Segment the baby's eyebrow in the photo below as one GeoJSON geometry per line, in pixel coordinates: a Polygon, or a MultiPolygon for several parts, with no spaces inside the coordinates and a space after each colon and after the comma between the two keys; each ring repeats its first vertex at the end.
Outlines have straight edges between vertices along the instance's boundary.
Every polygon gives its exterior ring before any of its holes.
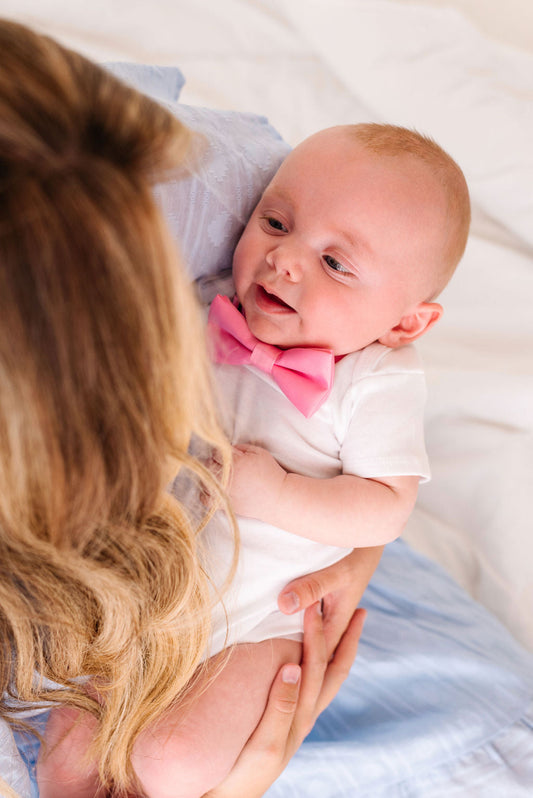
{"type": "MultiPolygon", "coordinates": [[[[351,233],[344,229],[339,228],[334,230],[334,234],[343,240],[346,245],[357,253],[363,252],[369,255],[373,255],[373,249],[370,244],[360,232],[356,231],[351,233]]],[[[280,187],[273,185],[268,185],[261,198],[259,205],[263,205],[263,203],[277,200],[282,202],[288,206],[289,210],[294,210],[294,205],[291,193],[280,187]]]]}
{"type": "Polygon", "coordinates": [[[372,254],[373,250],[369,242],[361,235],[356,231],[354,235],[342,229],[335,230],[337,235],[342,238],[349,247],[357,252],[363,251],[368,254],[372,254]]]}
{"type": "Polygon", "coordinates": [[[275,187],[271,188],[267,186],[265,190],[261,199],[261,202],[272,199],[278,199],[290,206],[292,209],[293,205],[292,197],[290,193],[281,188],[279,189],[275,187]]]}

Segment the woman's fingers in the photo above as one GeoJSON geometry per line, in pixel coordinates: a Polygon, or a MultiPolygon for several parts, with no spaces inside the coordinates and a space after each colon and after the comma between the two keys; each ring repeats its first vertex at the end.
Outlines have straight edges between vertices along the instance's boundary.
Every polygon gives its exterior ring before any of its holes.
{"type": "Polygon", "coordinates": [[[321,574],[324,573],[320,571],[294,580],[278,595],[278,608],[287,615],[305,609],[320,600],[327,591],[321,580],[321,574]]]}
{"type": "Polygon", "coordinates": [[[331,657],[348,626],[383,552],[383,546],[354,550],[341,560],[328,567],[292,581],[278,596],[278,605],[280,610],[287,614],[303,609],[315,602],[322,600],[324,627],[324,631],[328,652],[331,657]]]}
{"type": "Polygon", "coordinates": [[[331,659],[328,652],[325,629],[317,609],[320,605],[316,604],[306,610],[304,622],[304,643],[302,665],[302,684],[299,703],[293,725],[295,738],[298,747],[314,725],[318,716],[331,702],[347,677],[355,659],[367,611],[359,608],[353,615],[331,659]]]}
{"type": "Polygon", "coordinates": [[[299,703],[293,725],[295,742],[297,748],[311,729],[317,717],[316,707],[323,685],[328,662],[328,657],[324,632],[323,618],[320,612],[320,603],[318,602],[306,610],[304,617],[304,631],[302,661],[302,682],[299,703]]]}
{"type": "Polygon", "coordinates": [[[324,677],[322,689],[318,700],[316,710],[318,715],[330,704],[348,675],[355,659],[362,631],[367,615],[366,610],[361,608],[356,610],[329,664],[324,677]]]}
{"type": "Polygon", "coordinates": [[[286,664],[279,671],[272,685],[264,714],[258,726],[249,739],[231,772],[222,783],[203,798],[260,798],[281,773],[312,727],[318,716],[332,701],[349,672],[354,659],[366,614],[365,610],[356,610],[331,660],[329,660],[322,616],[319,611],[320,603],[307,608],[304,619],[304,641],[301,667],[293,663],[286,664]]]}
{"type": "Polygon", "coordinates": [[[293,662],[283,666],[278,673],[271,687],[266,708],[260,723],[248,741],[263,751],[272,751],[286,748],[286,743],[298,705],[301,687],[301,668],[293,662]]]}
{"type": "Polygon", "coordinates": [[[301,670],[298,665],[291,663],[281,667],[272,685],[265,711],[259,724],[247,743],[230,773],[218,787],[208,793],[204,798],[260,798],[282,772],[297,747],[293,742],[293,723],[299,702],[301,670]]]}
{"type": "Polygon", "coordinates": [[[356,552],[352,552],[341,560],[328,567],[296,579],[289,583],[278,596],[278,606],[281,611],[288,614],[304,609],[319,601],[329,593],[344,588],[353,578],[354,572],[353,563],[357,556],[356,552]]]}

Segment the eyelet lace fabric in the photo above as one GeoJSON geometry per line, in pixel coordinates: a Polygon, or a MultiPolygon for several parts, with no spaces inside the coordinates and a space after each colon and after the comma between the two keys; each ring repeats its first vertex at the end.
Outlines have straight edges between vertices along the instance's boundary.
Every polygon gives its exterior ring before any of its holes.
{"type": "Polygon", "coordinates": [[[231,267],[232,253],[245,224],[265,187],[290,149],[264,117],[245,113],[205,109],[179,104],[167,104],[168,108],[186,125],[198,134],[192,148],[184,174],[157,187],[156,194],[173,236],[183,255],[187,270],[193,280],[231,267]]]}

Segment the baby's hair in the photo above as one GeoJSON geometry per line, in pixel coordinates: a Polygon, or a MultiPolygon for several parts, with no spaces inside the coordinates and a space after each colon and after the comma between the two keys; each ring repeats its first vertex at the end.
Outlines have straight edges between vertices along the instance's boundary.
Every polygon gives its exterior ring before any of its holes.
{"type": "Polygon", "coordinates": [[[364,147],[375,154],[392,156],[411,155],[427,165],[444,191],[447,207],[447,231],[442,256],[442,266],[437,275],[434,296],[438,295],[450,279],[465,250],[470,226],[471,214],[469,192],[463,172],[454,159],[435,141],[430,137],[408,128],[389,124],[371,123],[362,123],[346,127],[364,147]]]}
{"type": "Polygon", "coordinates": [[[209,633],[210,589],[198,559],[197,533],[209,516],[207,508],[198,522],[166,490],[170,463],[188,468],[227,507],[221,486],[227,476],[230,453],[214,409],[200,313],[153,196],[153,184],[176,170],[188,151],[191,135],[170,113],[87,60],[23,26],[0,19],[0,533],[0,702],[0,717],[17,726],[16,710],[35,701],[59,702],[93,713],[101,720],[93,748],[103,782],[118,791],[131,782],[130,756],[135,737],[178,698],[200,663],[209,633]],[[218,450],[223,467],[220,483],[188,453],[191,437],[218,450]],[[97,701],[78,679],[89,674],[105,700],[97,701]],[[44,677],[60,685],[59,691],[48,689],[44,677]]]}

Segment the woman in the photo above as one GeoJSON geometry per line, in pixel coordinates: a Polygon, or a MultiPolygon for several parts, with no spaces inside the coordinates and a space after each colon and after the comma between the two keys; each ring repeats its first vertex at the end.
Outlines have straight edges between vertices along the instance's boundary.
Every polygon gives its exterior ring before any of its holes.
{"type": "MultiPolygon", "coordinates": [[[[200,662],[209,632],[209,587],[197,557],[198,535],[215,508],[229,510],[224,493],[230,451],[217,423],[198,310],[152,195],[152,185],[183,163],[191,138],[187,130],[161,107],[121,84],[90,62],[21,26],[4,21],[0,25],[0,269],[0,562],[1,718],[13,726],[20,725],[19,712],[42,702],[92,714],[96,733],[87,766],[90,781],[96,761],[102,793],[124,794],[132,785],[130,754],[137,735],[183,695],[200,662]],[[194,522],[186,507],[166,492],[168,481],[183,468],[214,498],[194,522]],[[192,438],[215,450],[222,467],[220,480],[187,453],[192,438]]],[[[329,659],[359,597],[348,585],[332,605],[328,620],[309,611],[303,668],[288,664],[276,677],[265,716],[227,780],[211,794],[217,798],[261,795],[282,769],[321,710],[335,694],[354,657],[363,614],[355,613],[330,665],[329,659]]],[[[290,587],[303,608],[349,582],[350,560],[290,587]]]]}

